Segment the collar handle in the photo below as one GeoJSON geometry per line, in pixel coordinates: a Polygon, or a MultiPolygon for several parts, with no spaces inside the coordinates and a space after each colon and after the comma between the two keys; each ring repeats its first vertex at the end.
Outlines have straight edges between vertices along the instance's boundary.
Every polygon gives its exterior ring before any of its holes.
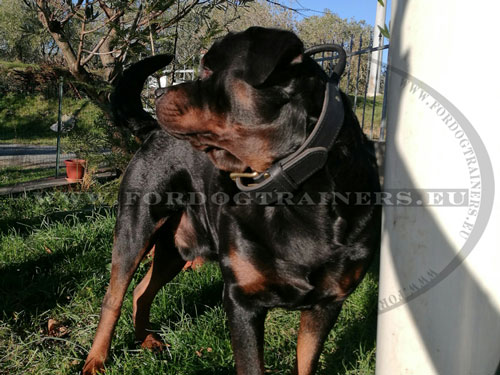
{"type": "Polygon", "coordinates": [[[262,193],[292,192],[315,173],[322,169],[326,163],[329,152],[342,126],[344,118],[344,109],[338,84],[346,64],[346,53],[341,46],[333,44],[323,44],[308,49],[303,53],[307,56],[326,51],[338,53],[338,61],[327,81],[322,112],[313,130],[299,149],[287,157],[274,163],[267,171],[256,176],[252,175],[255,182],[247,186],[243,184],[241,178],[247,176],[234,176],[238,188],[243,192],[262,193]]]}
{"type": "Polygon", "coordinates": [[[328,157],[328,153],[334,142],[342,125],[344,117],[344,110],[338,86],[332,82],[328,82],[324,101],[323,110],[317,123],[312,132],[301,147],[296,151],[287,157],[275,163],[265,172],[260,174],[254,178],[255,183],[250,185],[244,185],[239,177],[235,178],[237,186],[241,191],[248,192],[290,192],[296,190],[300,184],[304,182],[315,173],[324,167],[328,157]]]}

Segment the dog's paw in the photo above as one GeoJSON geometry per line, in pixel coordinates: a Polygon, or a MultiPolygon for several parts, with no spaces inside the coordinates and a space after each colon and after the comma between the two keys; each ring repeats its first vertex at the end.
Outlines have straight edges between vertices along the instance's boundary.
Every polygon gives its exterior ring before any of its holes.
{"type": "Polygon", "coordinates": [[[163,343],[161,339],[158,335],[154,333],[149,333],[143,341],[141,345],[142,348],[148,349],[155,352],[160,352],[164,350],[167,345],[163,343]]]}
{"type": "Polygon", "coordinates": [[[82,375],[91,375],[104,374],[104,361],[94,358],[88,357],[85,363],[82,371],[82,375]]]}
{"type": "Polygon", "coordinates": [[[191,261],[187,261],[184,267],[183,266],[183,271],[191,270],[195,270],[201,267],[205,262],[203,258],[201,257],[196,257],[195,259],[191,261]]]}

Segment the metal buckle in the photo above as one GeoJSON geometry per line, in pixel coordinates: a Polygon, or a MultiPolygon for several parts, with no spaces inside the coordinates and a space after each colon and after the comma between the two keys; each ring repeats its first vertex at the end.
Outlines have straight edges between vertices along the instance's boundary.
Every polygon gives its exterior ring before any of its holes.
{"type": "MultiPolygon", "coordinates": [[[[262,175],[263,178],[266,179],[270,177],[270,174],[267,172],[262,173],[256,172],[242,173],[236,172],[232,172],[234,173],[230,173],[230,177],[233,181],[238,182],[242,185],[241,178],[252,178],[254,179],[262,175]]],[[[251,184],[245,185],[244,186],[248,187],[252,187],[258,185],[255,183],[251,184]]]]}
{"type": "Polygon", "coordinates": [[[241,172],[233,172],[231,173],[230,174],[230,178],[234,181],[235,181],[239,178],[254,178],[258,177],[260,173],[258,172],[251,172],[245,173],[241,172]]]}

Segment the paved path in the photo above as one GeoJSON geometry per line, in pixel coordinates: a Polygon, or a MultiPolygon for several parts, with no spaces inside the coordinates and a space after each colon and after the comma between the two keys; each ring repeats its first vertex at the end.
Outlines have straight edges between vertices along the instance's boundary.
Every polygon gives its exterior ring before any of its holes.
{"type": "MultiPolygon", "coordinates": [[[[68,185],[74,185],[78,183],[72,180],[68,181],[65,177],[54,178],[53,176],[48,178],[42,179],[34,181],[26,182],[4,187],[0,187],[0,196],[5,195],[10,195],[22,193],[30,191],[41,190],[60,187],[68,185]]],[[[116,177],[116,173],[107,171],[108,172],[101,172],[96,174],[95,177],[102,180],[108,180],[116,177]]]]}
{"type": "MultiPolygon", "coordinates": [[[[11,167],[24,167],[28,168],[41,167],[46,167],[55,166],[56,158],[56,146],[31,145],[15,144],[0,144],[0,168],[11,167]]],[[[75,158],[75,154],[60,154],[60,161],[67,159],[75,158]]]]}

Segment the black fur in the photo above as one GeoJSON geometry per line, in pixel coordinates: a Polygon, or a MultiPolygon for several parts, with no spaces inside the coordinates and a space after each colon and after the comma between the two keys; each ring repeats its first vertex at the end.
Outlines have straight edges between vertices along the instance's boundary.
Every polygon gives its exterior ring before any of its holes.
{"type": "MultiPolygon", "coordinates": [[[[131,127],[149,136],[128,167],[121,186],[113,255],[112,281],[103,305],[102,322],[108,318],[104,311],[119,311],[119,304],[109,302],[122,299],[114,280],[128,283],[140,259],[156,240],[155,262],[159,250],[163,255],[162,272],[177,273],[181,267],[174,267],[180,254],[185,261],[199,256],[219,262],[225,283],[224,302],[228,317],[238,375],[263,374],[263,324],[268,308],[279,307],[303,310],[295,373],[314,374],[322,345],[340,310],[342,303],[360,282],[379,246],[380,236],[380,207],[372,205],[355,205],[352,200],[336,202],[330,196],[313,205],[303,196],[318,198],[320,192],[375,192],[380,191],[376,163],[372,147],[363,134],[346,95],[342,97],[345,110],[344,123],[324,168],[306,181],[286,204],[258,205],[238,198],[238,191],[229,177],[230,171],[251,169],[261,171],[270,163],[295,151],[305,139],[317,120],[322,108],[326,77],[316,63],[302,54],[302,43],[293,33],[279,30],[252,28],[244,32],[230,35],[215,44],[207,53],[202,63],[200,80],[179,85],[162,91],[157,103],[158,120],[163,130],[153,126],[150,119],[146,120],[138,101],[137,91],[124,91],[116,94],[114,103],[118,116],[131,127]],[[202,194],[208,200],[202,204],[183,204],[182,200],[173,199],[172,192],[187,198],[190,193],[202,194]],[[210,198],[222,193],[231,199],[228,204],[215,204],[210,198]],[[155,202],[146,203],[145,197],[153,197],[155,202]],[[166,246],[158,247],[162,238],[166,246]]],[[[144,61],[127,72],[120,87],[134,87],[138,91],[145,73],[157,68],[155,59],[144,61]]],[[[98,349],[100,340],[113,332],[99,327],[95,343],[87,361],[86,371],[99,366],[97,358],[108,356],[98,349]]]]}
{"type": "Polygon", "coordinates": [[[133,65],[124,71],[123,75],[117,84],[111,96],[111,104],[114,120],[117,125],[126,127],[136,136],[143,141],[151,131],[158,127],[156,120],[143,109],[140,97],[144,83],[148,76],[170,63],[173,59],[173,55],[157,55],[143,60],[133,65]]]}

